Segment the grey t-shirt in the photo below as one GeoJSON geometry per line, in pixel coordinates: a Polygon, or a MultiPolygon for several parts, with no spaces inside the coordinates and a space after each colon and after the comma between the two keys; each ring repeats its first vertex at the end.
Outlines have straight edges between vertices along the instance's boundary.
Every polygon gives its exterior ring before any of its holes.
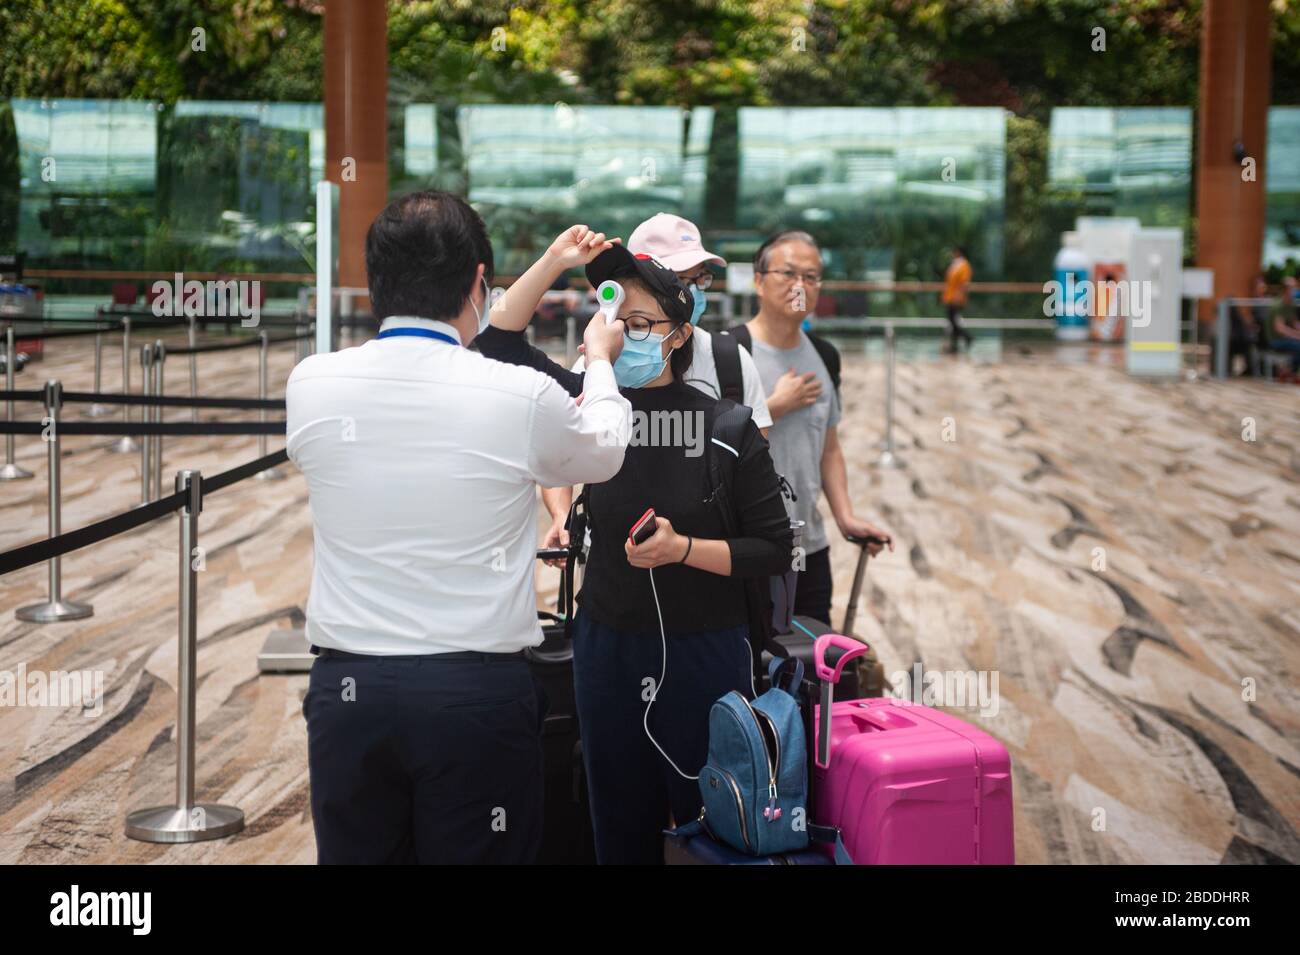
{"type": "Polygon", "coordinates": [[[777,472],[784,476],[794,490],[798,501],[785,503],[792,518],[806,522],[802,545],[806,553],[815,553],[830,545],[818,508],[822,485],[820,469],[827,429],[839,424],[841,409],[829,373],[812,343],[801,330],[798,345],[791,349],[779,349],[752,339],[752,354],[765,390],[770,395],[780,377],[789,369],[800,375],[813,371],[822,385],[821,395],[813,405],[786,414],[775,421],[769,434],[772,455],[777,472]]]}

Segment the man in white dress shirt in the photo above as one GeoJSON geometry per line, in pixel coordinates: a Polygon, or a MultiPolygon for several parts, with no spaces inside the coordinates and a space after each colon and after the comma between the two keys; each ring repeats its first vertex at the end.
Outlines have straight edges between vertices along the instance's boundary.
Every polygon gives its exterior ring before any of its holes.
{"type": "MultiPolygon", "coordinates": [[[[539,705],[523,649],[542,642],[535,609],[536,486],[607,480],[621,468],[630,426],[630,406],[618,393],[611,366],[622,347],[621,326],[592,321],[583,339],[591,364],[579,402],[540,372],[493,361],[466,348],[486,322],[493,257],[482,219],[451,193],[419,192],[396,200],[377,217],[366,237],[369,300],[382,323],[378,337],[362,346],[309,357],[294,369],[287,387],[287,453],[308,479],[316,559],[307,610],[307,636],[318,653],[303,706],[308,729],[312,811],[320,863],[532,862],[541,841],[542,789],[539,705]]],[[[524,294],[611,246],[602,236],[577,225],[563,234],[509,294],[524,294]]]]}

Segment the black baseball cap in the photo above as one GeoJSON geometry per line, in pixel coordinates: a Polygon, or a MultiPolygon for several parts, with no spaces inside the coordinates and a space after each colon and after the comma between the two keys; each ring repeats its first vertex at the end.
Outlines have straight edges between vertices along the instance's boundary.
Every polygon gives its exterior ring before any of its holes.
{"type": "Polygon", "coordinates": [[[675,272],[653,257],[644,253],[634,254],[621,245],[615,245],[600,254],[585,267],[586,277],[594,288],[604,281],[636,276],[642,280],[669,319],[678,324],[689,323],[693,309],[693,298],[675,272]]]}

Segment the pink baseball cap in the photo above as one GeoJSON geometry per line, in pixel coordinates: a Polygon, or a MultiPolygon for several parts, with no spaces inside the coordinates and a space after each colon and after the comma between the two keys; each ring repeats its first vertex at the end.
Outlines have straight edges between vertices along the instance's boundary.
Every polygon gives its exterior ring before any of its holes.
{"type": "Polygon", "coordinates": [[[703,247],[699,230],[692,222],[681,217],[665,213],[659,213],[641,223],[631,234],[627,242],[627,249],[635,254],[650,254],[675,272],[685,272],[704,262],[712,262],[724,267],[728,264],[722,257],[710,252],[703,247]]]}

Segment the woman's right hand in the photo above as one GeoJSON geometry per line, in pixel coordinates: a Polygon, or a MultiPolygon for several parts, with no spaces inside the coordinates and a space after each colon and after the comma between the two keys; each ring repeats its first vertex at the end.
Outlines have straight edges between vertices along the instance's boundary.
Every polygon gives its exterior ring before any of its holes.
{"type": "Polygon", "coordinates": [[[591,231],[586,225],[575,224],[557,237],[547,250],[547,255],[555,266],[562,271],[583,266],[589,263],[600,254],[622,240],[615,238],[608,241],[604,233],[591,231]]]}

